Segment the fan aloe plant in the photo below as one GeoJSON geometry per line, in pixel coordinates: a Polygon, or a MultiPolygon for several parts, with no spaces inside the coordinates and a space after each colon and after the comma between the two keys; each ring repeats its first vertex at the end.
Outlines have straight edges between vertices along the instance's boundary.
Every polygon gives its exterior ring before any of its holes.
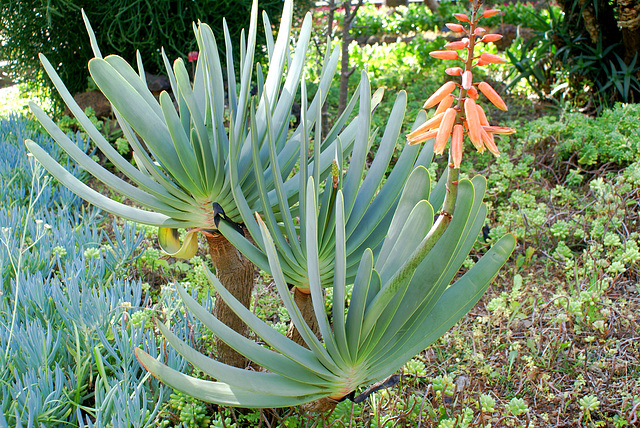
{"type": "MultiPolygon", "coordinates": [[[[314,402],[313,410],[325,410],[347,396],[353,397],[358,388],[384,380],[455,324],[479,299],[516,246],[512,234],[502,238],[466,273],[451,283],[477,239],[488,211],[482,201],[486,184],[485,178],[459,179],[463,137],[467,135],[476,148],[498,154],[492,134],[512,133],[512,129],[490,126],[477,104],[478,89],[500,108],[507,107],[487,83],[473,84],[472,67],[499,60],[493,56],[474,56],[475,43],[495,41],[495,34],[476,41],[484,30],[476,26],[480,17],[492,15],[493,9],[481,15],[475,2],[471,18],[459,13],[456,18],[471,25],[448,24],[469,35],[459,43],[447,44],[447,50],[432,53],[440,59],[464,59],[464,69],[447,69],[449,75],[462,76],[462,83],[449,82],[426,101],[425,108],[439,104],[438,112],[428,121],[423,114],[407,139],[412,144],[427,141],[421,155],[411,148],[404,149],[405,168],[396,168],[383,186],[380,170],[386,168],[388,143],[381,144],[382,156],[374,161],[364,181],[361,153],[371,137],[365,113],[370,111],[367,79],[363,76],[360,91],[360,123],[349,169],[344,175],[341,157],[334,156],[334,171],[320,190],[318,171],[302,171],[293,183],[299,186],[301,199],[294,209],[280,197],[281,222],[264,207],[265,221],[257,214],[255,224],[248,220],[250,213],[242,202],[240,212],[256,244],[252,245],[224,221],[219,229],[261,267],[271,272],[280,296],[301,338],[300,345],[277,332],[238,302],[209,271],[207,276],[219,294],[269,348],[236,334],[208,312],[180,286],[176,285],[187,307],[222,340],[267,371],[236,370],[203,355],[173,334],[168,326],[158,323],[167,340],[194,366],[217,381],[197,379],[168,368],[139,349],[135,352],[146,369],[164,382],[199,399],[232,406],[253,407],[279,407],[314,402]],[[443,153],[450,137],[451,143],[446,170],[432,194],[428,171],[421,163],[428,163],[433,152],[443,153]],[[308,293],[314,321],[301,312],[289,290],[288,283],[308,293]],[[326,311],[324,289],[333,286],[333,300],[330,314],[326,311]],[[405,170],[413,170],[409,176],[394,182],[405,170]],[[460,58],[456,50],[467,49],[467,58],[460,58]],[[351,298],[347,299],[346,286],[353,285],[351,298]],[[292,220],[295,213],[299,219],[299,230],[292,220]],[[451,95],[459,87],[458,97],[451,95]],[[317,323],[318,334],[311,327],[317,323]]],[[[394,143],[399,131],[397,121],[402,120],[405,94],[400,93],[384,134],[394,143]]],[[[278,176],[279,168],[271,145],[270,170],[278,176]]],[[[289,182],[275,184],[276,193],[281,194],[289,182]]],[[[266,186],[257,178],[261,193],[266,196],[266,186]]],[[[244,194],[234,193],[236,200],[243,201],[244,194]]]]}
{"type": "MultiPolygon", "coordinates": [[[[135,165],[131,164],[116,151],[85,116],[47,59],[40,55],[44,68],[69,108],[89,136],[112,163],[128,180],[121,179],[95,162],[74,144],[36,104],[30,105],[35,116],[63,149],[85,169],[115,192],[133,201],[142,208],[132,207],[103,195],[74,178],[34,141],[26,140],[27,147],[52,175],[82,198],[115,215],[144,224],[157,226],[160,245],[171,255],[188,258],[195,254],[198,244],[196,232],[204,232],[219,279],[248,307],[252,290],[254,266],[218,232],[217,226],[221,218],[230,221],[238,231],[243,232],[241,210],[234,199],[234,192],[245,194],[243,210],[278,213],[283,210],[282,200],[270,195],[266,197],[256,189],[273,194],[277,183],[283,180],[292,172],[302,142],[307,139],[324,102],[338,62],[338,50],[327,51],[317,92],[303,112],[305,119],[297,129],[289,131],[289,117],[294,97],[300,85],[311,31],[311,17],[307,15],[302,23],[294,54],[290,55],[290,38],[293,3],[286,0],[279,31],[274,41],[268,16],[263,15],[269,61],[267,74],[263,76],[261,66],[253,67],[258,14],[257,0],[253,6],[248,34],[241,39],[239,86],[236,82],[234,54],[225,24],[226,76],[211,28],[204,24],[193,25],[200,52],[192,82],[183,60],[179,59],[172,66],[163,54],[174,98],[164,91],[157,101],[147,87],[142,60],[138,54],[137,71],[119,56],[111,55],[103,58],[88,20],[84,17],[95,57],[89,64],[90,75],[111,103],[120,127],[133,150],[135,165]],[[264,165],[272,155],[278,160],[278,175],[256,168],[255,157],[264,165]],[[177,228],[188,228],[183,244],[179,242],[177,228]],[[251,97],[252,85],[258,89],[257,106],[251,97]]],[[[336,122],[334,128],[318,145],[313,165],[320,175],[326,175],[331,167],[331,156],[353,145],[357,120],[344,127],[352,110],[347,110],[336,122]]],[[[213,312],[240,332],[245,327],[219,298],[213,312]]],[[[221,342],[219,352],[223,361],[242,367],[245,362],[221,342]]],[[[284,200],[297,201],[298,187],[288,186],[284,200]]]]}
{"type": "MultiPolygon", "coordinates": [[[[373,161],[363,177],[370,144],[377,134],[371,130],[370,112],[374,110],[381,98],[383,91],[379,90],[372,96],[366,73],[362,73],[359,89],[360,106],[354,145],[347,154],[350,160],[348,168],[339,148],[334,154],[332,172],[325,179],[316,163],[306,166],[310,143],[308,137],[300,147],[299,174],[285,182],[276,179],[275,184],[281,223],[270,210],[267,183],[260,171],[266,169],[260,160],[258,143],[253,146],[257,192],[261,193],[262,208],[268,228],[277,243],[276,249],[287,283],[294,287],[295,299],[307,322],[315,330],[316,323],[311,302],[306,242],[310,239],[305,225],[312,220],[319,224],[315,233],[319,244],[318,252],[321,284],[324,288],[331,285],[334,277],[336,228],[334,208],[338,191],[342,191],[345,198],[347,281],[352,281],[363,253],[370,247],[377,254],[379,245],[387,233],[403,187],[411,171],[418,165],[428,166],[433,156],[433,145],[405,146],[388,178],[384,180],[401,131],[408,96],[403,90],[398,94],[373,161]],[[291,207],[285,196],[287,186],[297,186],[300,201],[306,200],[308,178],[313,178],[313,193],[322,206],[319,212],[307,211],[304,203],[291,207]],[[320,183],[324,178],[325,184],[322,188],[320,183]]],[[[258,224],[253,218],[244,194],[238,188],[235,194],[243,221],[251,235],[253,243],[224,220],[218,225],[223,234],[255,264],[266,271],[270,270],[265,246],[258,224]]],[[[282,173],[277,159],[274,142],[270,141],[269,167],[277,177],[281,177],[282,173]]],[[[306,111],[306,88],[302,85],[302,111],[306,111]]],[[[321,141],[321,129],[317,126],[313,141],[321,141]]],[[[292,331],[288,336],[295,337],[302,344],[301,337],[292,331]]],[[[430,184],[428,178],[422,185],[428,188],[430,184]]],[[[319,145],[313,144],[317,151],[319,145]]]]}

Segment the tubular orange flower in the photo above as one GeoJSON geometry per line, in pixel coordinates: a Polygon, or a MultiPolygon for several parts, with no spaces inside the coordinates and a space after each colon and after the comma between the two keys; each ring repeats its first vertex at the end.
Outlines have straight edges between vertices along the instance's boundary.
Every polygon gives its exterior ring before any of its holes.
{"type": "Polygon", "coordinates": [[[477,112],[478,110],[478,115],[480,123],[483,127],[485,126],[489,126],[489,124],[485,113],[483,108],[480,106],[476,104],[477,112]]]}
{"type": "Polygon", "coordinates": [[[455,82],[449,81],[443,85],[430,97],[427,100],[423,106],[423,110],[432,107],[440,102],[456,88],[455,82]]]}
{"type": "Polygon", "coordinates": [[[466,32],[465,29],[465,27],[459,24],[453,23],[445,23],[446,27],[450,29],[451,31],[456,32],[466,32]]]}
{"type": "Polygon", "coordinates": [[[425,132],[431,129],[438,127],[443,119],[444,113],[440,113],[435,115],[417,128],[413,131],[407,135],[407,138],[412,138],[425,132]]]}
{"type": "Polygon", "coordinates": [[[440,102],[436,111],[434,115],[441,114],[439,113],[444,113],[452,104],[455,98],[453,94],[449,94],[440,102]]]}
{"type": "Polygon", "coordinates": [[[494,137],[490,134],[485,131],[485,129],[481,128],[481,137],[484,144],[487,148],[494,156],[499,157],[500,155],[499,151],[495,143],[494,137]]]}
{"type": "Polygon", "coordinates": [[[471,98],[467,98],[464,103],[464,108],[469,130],[469,137],[472,142],[475,146],[482,145],[481,134],[481,125],[479,119],[475,101],[471,98]]]}
{"type": "Polygon", "coordinates": [[[454,76],[458,76],[462,75],[463,69],[460,67],[451,67],[444,70],[447,75],[454,76]]]}
{"type": "Polygon", "coordinates": [[[500,34],[496,34],[493,33],[484,35],[481,41],[487,43],[494,42],[502,39],[504,37],[500,34]]]}
{"type": "Polygon", "coordinates": [[[491,17],[496,15],[501,12],[500,11],[499,9],[486,9],[481,16],[482,18],[486,18],[491,17]]]}
{"type": "Polygon", "coordinates": [[[448,139],[451,134],[452,128],[455,122],[457,111],[453,108],[448,108],[445,113],[435,138],[434,149],[434,153],[439,155],[443,153],[448,139]]]}
{"type": "Polygon", "coordinates": [[[513,134],[517,131],[515,129],[507,127],[495,126],[483,126],[484,130],[490,133],[502,135],[508,135],[513,134]]]}
{"type": "Polygon", "coordinates": [[[457,19],[462,22],[470,22],[469,19],[469,18],[466,14],[460,13],[454,13],[453,16],[457,19]]]}
{"type": "Polygon", "coordinates": [[[473,79],[471,70],[468,70],[463,73],[462,78],[462,88],[466,90],[468,90],[471,88],[473,79]]]}
{"type": "Polygon", "coordinates": [[[479,99],[478,98],[478,92],[475,86],[471,86],[468,90],[467,92],[467,96],[475,100],[479,99]]]}
{"type": "Polygon", "coordinates": [[[454,51],[433,51],[428,54],[431,56],[438,59],[449,60],[455,60],[459,59],[458,53],[454,51]]]}
{"type": "Polygon", "coordinates": [[[494,63],[499,64],[507,62],[507,60],[497,55],[492,54],[488,53],[483,53],[480,55],[480,59],[485,61],[488,63],[494,63]]]}
{"type": "Polygon", "coordinates": [[[462,146],[463,138],[463,134],[464,134],[462,125],[456,124],[453,128],[451,143],[452,160],[455,168],[460,168],[463,150],[463,144],[462,146]]]}
{"type": "Polygon", "coordinates": [[[498,108],[506,112],[508,109],[505,103],[497,92],[487,83],[483,81],[478,86],[478,88],[487,98],[493,104],[498,108]]]}
{"type": "Polygon", "coordinates": [[[488,62],[481,59],[479,59],[474,66],[474,67],[477,66],[483,66],[488,64],[488,62]]]}
{"type": "Polygon", "coordinates": [[[410,146],[411,145],[412,145],[420,143],[435,137],[438,131],[439,130],[435,129],[434,130],[430,130],[423,133],[410,138],[408,136],[407,140],[410,146]]]}
{"type": "Polygon", "coordinates": [[[466,42],[462,40],[458,41],[455,41],[445,44],[445,49],[450,50],[459,50],[467,48],[468,45],[468,41],[466,42]]]}

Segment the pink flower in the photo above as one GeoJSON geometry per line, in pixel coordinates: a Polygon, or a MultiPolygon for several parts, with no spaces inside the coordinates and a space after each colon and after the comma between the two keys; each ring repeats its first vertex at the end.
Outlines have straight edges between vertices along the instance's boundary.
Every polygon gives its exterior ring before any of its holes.
{"type": "Polygon", "coordinates": [[[199,54],[197,51],[192,51],[188,53],[188,60],[189,62],[193,62],[198,60],[199,54]]]}

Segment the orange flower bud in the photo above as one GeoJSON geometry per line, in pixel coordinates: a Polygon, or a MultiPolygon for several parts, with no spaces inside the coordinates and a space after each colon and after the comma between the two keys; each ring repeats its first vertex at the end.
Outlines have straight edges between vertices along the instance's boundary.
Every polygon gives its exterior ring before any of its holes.
{"type": "Polygon", "coordinates": [[[478,92],[475,86],[471,86],[468,90],[467,92],[467,96],[475,100],[479,99],[478,98],[478,92]]]}
{"type": "Polygon", "coordinates": [[[456,32],[466,32],[465,29],[465,27],[459,24],[451,23],[445,23],[446,27],[450,29],[451,31],[456,32]]]}
{"type": "Polygon", "coordinates": [[[452,159],[454,164],[455,169],[460,167],[463,151],[463,144],[462,146],[463,138],[463,134],[464,134],[462,125],[456,124],[453,128],[451,144],[452,159]]]}
{"type": "Polygon", "coordinates": [[[406,138],[412,138],[434,128],[437,128],[440,124],[445,113],[440,113],[435,115],[417,128],[413,131],[408,134],[406,138]]]}
{"type": "Polygon", "coordinates": [[[458,50],[467,48],[468,44],[468,39],[467,42],[466,42],[462,40],[458,41],[450,42],[444,45],[445,49],[450,50],[458,50]]]}
{"type": "Polygon", "coordinates": [[[486,29],[481,27],[477,27],[474,31],[474,35],[479,36],[485,35],[486,29]]]}
{"type": "Polygon", "coordinates": [[[451,68],[447,68],[445,71],[446,74],[452,76],[461,76],[463,71],[461,67],[449,67],[451,68]]]}
{"type": "Polygon", "coordinates": [[[434,146],[434,153],[438,155],[443,153],[448,139],[451,134],[452,128],[455,122],[457,111],[453,108],[448,108],[444,115],[436,136],[434,146]]]}
{"type": "Polygon", "coordinates": [[[483,66],[488,64],[488,62],[481,59],[479,59],[474,66],[483,66]]]}
{"type": "Polygon", "coordinates": [[[453,16],[458,20],[462,22],[470,22],[469,18],[466,14],[460,13],[454,13],[453,16]]]}
{"type": "Polygon", "coordinates": [[[496,15],[501,12],[500,11],[499,9],[487,9],[489,10],[485,10],[481,16],[481,18],[488,18],[496,15]]]}
{"type": "Polygon", "coordinates": [[[480,55],[480,59],[485,61],[488,63],[494,63],[498,64],[507,62],[507,60],[497,55],[492,54],[488,53],[483,53],[480,55]]]}
{"type": "Polygon", "coordinates": [[[469,129],[469,137],[474,145],[482,145],[481,134],[481,125],[479,119],[475,101],[471,98],[467,98],[464,103],[465,114],[467,121],[469,129]]]}
{"type": "Polygon", "coordinates": [[[443,85],[430,97],[428,99],[423,106],[423,110],[432,107],[440,102],[456,88],[455,82],[449,81],[443,85]]]}
{"type": "Polygon", "coordinates": [[[494,42],[502,39],[504,37],[500,34],[496,34],[493,33],[484,35],[481,41],[487,43],[494,42]]]}
{"type": "Polygon", "coordinates": [[[439,103],[435,113],[434,116],[438,114],[443,113],[452,105],[455,99],[454,95],[450,94],[449,94],[439,103]]]}
{"type": "Polygon", "coordinates": [[[507,107],[506,104],[495,90],[487,83],[483,81],[478,86],[478,88],[487,98],[493,104],[498,108],[504,111],[507,111],[507,107]]]}
{"type": "Polygon", "coordinates": [[[470,90],[469,89],[472,85],[472,79],[473,81],[472,73],[469,69],[463,73],[462,78],[462,88],[466,90],[470,90]]]}
{"type": "Polygon", "coordinates": [[[438,59],[449,60],[455,60],[459,59],[457,52],[453,51],[433,51],[428,54],[431,56],[438,59]]]}
{"type": "Polygon", "coordinates": [[[484,130],[489,133],[497,134],[502,135],[508,135],[513,134],[517,131],[515,129],[507,127],[493,126],[483,126],[484,130]]]}
{"type": "Polygon", "coordinates": [[[435,137],[437,135],[438,129],[433,129],[435,130],[430,130],[418,135],[411,137],[412,138],[407,137],[407,138],[409,145],[412,145],[420,143],[428,140],[435,137]]]}

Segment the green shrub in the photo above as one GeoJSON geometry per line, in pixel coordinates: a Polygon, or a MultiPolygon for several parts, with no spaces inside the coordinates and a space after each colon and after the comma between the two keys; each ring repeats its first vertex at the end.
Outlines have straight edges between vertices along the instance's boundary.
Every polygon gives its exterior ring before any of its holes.
{"type": "MultiPolygon", "coordinates": [[[[5,71],[14,79],[31,82],[53,88],[48,79],[43,73],[38,58],[39,53],[45,54],[54,66],[72,94],[85,90],[88,85],[87,63],[93,56],[80,11],[82,6],[96,33],[98,44],[105,54],[115,53],[134,63],[136,50],[140,50],[147,72],[158,74],[164,69],[160,52],[162,46],[171,60],[178,57],[186,58],[189,51],[197,50],[192,28],[192,22],[202,21],[211,25],[219,42],[224,40],[222,32],[222,17],[226,17],[232,41],[238,43],[241,30],[248,27],[252,0],[209,0],[193,2],[177,2],[166,0],[150,2],[139,0],[90,1],[66,0],[9,0],[0,2],[0,25],[1,30],[0,61],[8,61],[5,71]]],[[[274,22],[278,22],[282,7],[282,0],[261,0],[260,8],[265,10],[274,22]]],[[[223,43],[219,46],[225,52],[223,43]]]]}

